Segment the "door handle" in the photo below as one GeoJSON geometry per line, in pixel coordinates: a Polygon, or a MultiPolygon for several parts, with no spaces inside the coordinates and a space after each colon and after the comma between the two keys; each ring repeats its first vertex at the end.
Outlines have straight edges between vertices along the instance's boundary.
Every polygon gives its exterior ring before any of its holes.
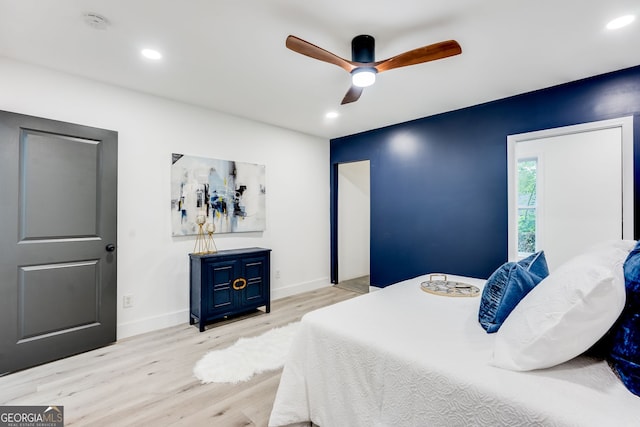
{"type": "Polygon", "coordinates": [[[247,284],[247,283],[246,279],[242,278],[238,278],[236,279],[235,279],[232,285],[233,289],[236,290],[240,290],[245,288],[247,284]],[[238,284],[238,283],[240,283],[239,287],[238,284]]]}
{"type": "Polygon", "coordinates": [[[110,243],[111,244],[107,244],[105,248],[107,252],[111,252],[115,251],[115,245],[110,243]]]}

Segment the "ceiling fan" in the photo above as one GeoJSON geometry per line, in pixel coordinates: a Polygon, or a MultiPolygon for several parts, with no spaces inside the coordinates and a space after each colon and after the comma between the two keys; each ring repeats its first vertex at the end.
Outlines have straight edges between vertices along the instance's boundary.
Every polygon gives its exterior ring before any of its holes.
{"type": "Polygon", "coordinates": [[[340,104],[345,104],[357,101],[363,92],[363,88],[372,85],[375,81],[375,74],[397,68],[432,61],[460,54],[462,50],[459,44],[454,40],[443,41],[411,50],[381,61],[374,61],[375,38],[369,35],[359,35],[352,39],[352,61],[347,60],[295,36],[289,35],[286,40],[286,47],[296,52],[312,58],[336,65],[344,69],[352,75],[352,85],[340,104]]]}

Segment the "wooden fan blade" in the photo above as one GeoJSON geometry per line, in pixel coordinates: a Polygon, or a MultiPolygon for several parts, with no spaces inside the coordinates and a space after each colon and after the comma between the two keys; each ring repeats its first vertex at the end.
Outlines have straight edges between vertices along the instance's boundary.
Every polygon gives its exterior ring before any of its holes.
{"type": "Polygon", "coordinates": [[[341,103],[341,105],[354,102],[358,100],[363,92],[363,88],[361,87],[356,86],[352,85],[346,94],[341,103]]]}
{"type": "Polygon", "coordinates": [[[286,47],[296,52],[306,56],[339,66],[349,72],[356,68],[355,64],[332,53],[308,42],[292,35],[289,35],[286,40],[286,47]]]}
{"type": "Polygon", "coordinates": [[[378,72],[387,71],[396,68],[423,63],[448,57],[460,54],[462,50],[459,44],[454,40],[448,40],[419,48],[406,52],[385,60],[376,62],[375,67],[378,72]]]}

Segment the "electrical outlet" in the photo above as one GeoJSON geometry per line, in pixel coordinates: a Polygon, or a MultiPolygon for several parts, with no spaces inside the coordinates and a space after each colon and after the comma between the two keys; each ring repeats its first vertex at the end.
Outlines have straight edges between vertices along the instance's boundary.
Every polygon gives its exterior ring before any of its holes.
{"type": "Polygon", "coordinates": [[[277,279],[281,279],[279,278],[281,277],[280,270],[276,270],[275,274],[275,278],[277,279]]]}
{"type": "Polygon", "coordinates": [[[129,294],[123,296],[123,308],[129,308],[133,307],[133,295],[129,294]]]}

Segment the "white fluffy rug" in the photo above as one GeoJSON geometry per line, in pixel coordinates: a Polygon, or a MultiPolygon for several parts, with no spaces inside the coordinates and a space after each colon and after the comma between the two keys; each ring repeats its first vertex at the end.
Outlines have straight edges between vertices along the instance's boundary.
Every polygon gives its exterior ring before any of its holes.
{"type": "Polygon", "coordinates": [[[193,370],[195,376],[203,383],[236,383],[249,380],[255,374],[278,369],[283,366],[294,335],[300,322],[294,322],[282,327],[272,329],[259,336],[248,338],[240,338],[236,343],[225,349],[211,351],[201,358],[196,364],[193,370]]]}

